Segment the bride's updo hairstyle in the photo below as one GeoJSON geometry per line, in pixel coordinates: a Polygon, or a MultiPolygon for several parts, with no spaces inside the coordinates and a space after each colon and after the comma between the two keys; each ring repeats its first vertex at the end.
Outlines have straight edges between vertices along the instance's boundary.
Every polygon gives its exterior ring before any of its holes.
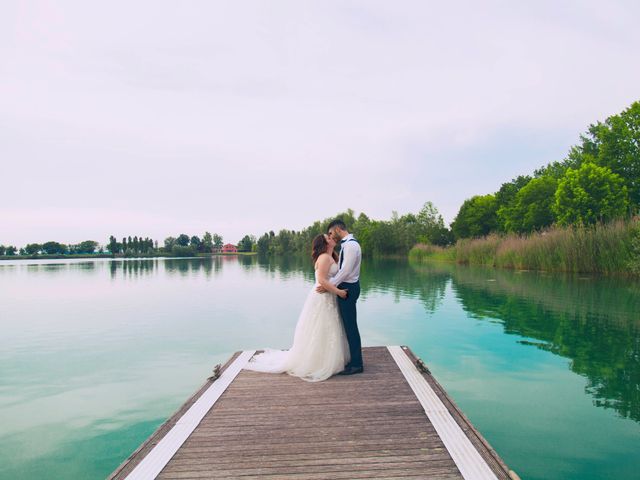
{"type": "MultiPolygon", "coordinates": [[[[320,234],[313,238],[312,245],[312,254],[311,252],[312,261],[314,265],[321,254],[326,253],[328,245],[327,241],[324,234],[320,234]]],[[[332,251],[332,255],[335,261],[337,261],[338,257],[336,253],[332,251]]]]}
{"type": "Polygon", "coordinates": [[[328,244],[324,235],[325,234],[320,234],[313,238],[312,245],[312,251],[311,255],[313,264],[315,263],[321,254],[326,252],[328,244]]]}

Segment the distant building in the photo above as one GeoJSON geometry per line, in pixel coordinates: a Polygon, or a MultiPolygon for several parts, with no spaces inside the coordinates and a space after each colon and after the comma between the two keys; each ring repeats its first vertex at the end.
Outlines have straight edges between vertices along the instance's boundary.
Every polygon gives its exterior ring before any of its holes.
{"type": "Polygon", "coordinates": [[[231,244],[225,244],[222,249],[222,253],[237,253],[238,251],[238,250],[236,246],[231,244]]]}
{"type": "Polygon", "coordinates": [[[218,247],[214,246],[211,248],[211,252],[215,254],[221,253],[223,249],[223,247],[218,247]]]}

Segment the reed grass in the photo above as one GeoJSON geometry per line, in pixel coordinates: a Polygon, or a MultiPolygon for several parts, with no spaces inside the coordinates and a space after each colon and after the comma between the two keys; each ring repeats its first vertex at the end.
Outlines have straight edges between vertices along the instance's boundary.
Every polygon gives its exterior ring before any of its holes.
{"type": "Polygon", "coordinates": [[[483,238],[459,240],[455,245],[445,248],[428,245],[416,245],[409,254],[410,260],[417,261],[444,260],[465,264],[517,269],[585,273],[620,274],[640,275],[640,219],[637,217],[630,220],[621,220],[590,226],[553,227],[546,230],[528,235],[504,235],[492,234],[483,238]]]}
{"type": "Polygon", "coordinates": [[[409,251],[409,258],[413,261],[427,261],[425,260],[446,261],[451,262],[456,261],[455,257],[455,253],[453,249],[427,244],[417,244],[409,251]]]}

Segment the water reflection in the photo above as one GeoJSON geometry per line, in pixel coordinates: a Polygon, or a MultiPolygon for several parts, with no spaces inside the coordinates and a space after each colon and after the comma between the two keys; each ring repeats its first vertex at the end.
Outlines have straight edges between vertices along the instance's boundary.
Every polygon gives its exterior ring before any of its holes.
{"type": "Polygon", "coordinates": [[[311,281],[314,279],[314,272],[311,260],[307,257],[299,255],[287,256],[279,258],[275,263],[272,258],[259,256],[253,257],[247,257],[254,260],[261,270],[272,273],[276,273],[285,280],[298,275],[302,274],[305,279],[311,281]]]}
{"type": "MultiPolygon", "coordinates": [[[[447,285],[451,277],[450,273],[426,266],[418,276],[414,270],[407,268],[406,262],[399,262],[395,260],[369,260],[363,264],[361,275],[362,292],[361,298],[366,299],[368,295],[380,293],[391,294],[397,302],[403,297],[419,298],[426,311],[432,313],[436,311],[444,298],[447,285]]],[[[268,273],[273,279],[277,276],[283,280],[301,276],[311,283],[314,279],[314,268],[309,258],[299,255],[282,257],[276,260],[256,255],[242,256],[220,256],[196,258],[169,258],[163,259],[164,270],[170,274],[178,274],[185,277],[198,274],[202,269],[206,276],[220,272],[226,264],[235,266],[239,264],[245,271],[259,270],[268,273]]],[[[116,269],[122,269],[130,275],[151,271],[158,268],[158,259],[123,262],[111,262],[112,278],[116,269]]]]}
{"type": "MultiPolygon", "coordinates": [[[[104,478],[192,393],[213,364],[225,361],[237,349],[289,344],[301,302],[315,277],[309,257],[270,259],[253,256],[218,256],[198,258],[165,259],[35,260],[0,263],[0,478],[104,478]],[[283,300],[283,286],[292,293],[283,300]]],[[[636,453],[640,415],[640,317],[640,290],[637,284],[618,279],[482,269],[442,264],[409,265],[404,261],[366,259],[362,267],[362,332],[370,343],[409,342],[437,368],[448,389],[480,429],[524,478],[566,479],[632,478],[640,462],[636,453]],[[633,421],[622,421],[610,412],[633,421]]]]}
{"type": "Polygon", "coordinates": [[[407,267],[406,262],[400,262],[396,260],[370,260],[363,264],[361,273],[362,297],[366,299],[368,295],[379,292],[392,294],[396,302],[403,296],[418,298],[428,313],[434,313],[440,306],[445,296],[447,286],[450,281],[450,274],[430,267],[423,267],[422,274],[417,275],[415,271],[407,267]]]}
{"type": "MultiPolygon", "coordinates": [[[[429,275],[416,275],[416,272],[408,268],[406,262],[384,259],[368,259],[362,266],[360,279],[362,287],[361,298],[365,299],[374,294],[392,294],[396,302],[403,297],[410,297],[420,299],[426,310],[431,313],[435,312],[444,298],[447,284],[450,278],[449,273],[431,269],[429,275]]],[[[277,262],[270,258],[253,257],[261,270],[274,274],[278,274],[284,279],[296,275],[301,275],[308,281],[314,281],[314,271],[312,263],[308,258],[301,256],[282,257],[277,262]]]]}
{"type": "MultiPolygon", "coordinates": [[[[394,260],[368,260],[361,266],[362,300],[381,294],[390,295],[397,303],[403,298],[418,299],[428,314],[437,314],[450,287],[457,301],[470,317],[483,321],[501,322],[505,333],[525,337],[518,341],[526,348],[534,347],[571,360],[569,369],[587,379],[586,393],[592,397],[595,406],[614,410],[621,416],[640,422],[640,285],[625,279],[510,271],[441,264],[424,264],[407,266],[407,262],[394,260]]],[[[299,256],[284,257],[276,260],[257,256],[216,256],[193,258],[137,259],[96,261],[56,262],[18,265],[19,270],[46,272],[47,276],[71,272],[101,276],[108,269],[111,280],[144,278],[165,272],[169,276],[189,277],[203,275],[207,278],[219,275],[226,266],[265,273],[270,278],[282,280],[301,277],[311,283],[314,278],[313,266],[307,257],[299,256]]],[[[14,274],[16,265],[4,264],[0,273],[14,274]]]]}
{"type": "Polygon", "coordinates": [[[126,260],[113,260],[109,262],[109,268],[112,281],[119,278],[129,278],[152,274],[158,269],[158,259],[128,259],[126,260]]]}
{"type": "Polygon", "coordinates": [[[478,319],[497,319],[503,323],[505,333],[527,337],[521,344],[535,347],[570,359],[569,369],[587,379],[586,393],[592,396],[594,405],[608,409],[614,409],[620,416],[640,421],[640,317],[640,297],[637,284],[618,278],[588,278],[575,276],[487,269],[448,265],[416,267],[416,272],[429,279],[435,270],[442,275],[450,275],[454,292],[459,302],[470,315],[478,319]]]}
{"type": "Polygon", "coordinates": [[[170,275],[177,274],[184,277],[187,277],[193,274],[199,274],[200,270],[208,277],[220,271],[222,267],[222,259],[219,257],[200,257],[196,258],[166,258],[113,260],[109,261],[109,270],[112,279],[123,278],[136,278],[156,274],[161,267],[170,275]]]}

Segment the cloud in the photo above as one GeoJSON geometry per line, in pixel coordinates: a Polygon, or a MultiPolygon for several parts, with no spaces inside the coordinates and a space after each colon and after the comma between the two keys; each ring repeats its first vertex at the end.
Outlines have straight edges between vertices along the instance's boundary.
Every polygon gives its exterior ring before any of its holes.
{"type": "Polygon", "coordinates": [[[94,4],[76,3],[9,3],[0,24],[0,154],[5,181],[0,194],[0,243],[21,244],[55,236],[65,242],[92,237],[105,242],[104,235],[150,234],[159,240],[189,228],[192,235],[215,230],[234,242],[247,233],[301,227],[350,207],[376,218],[388,218],[392,210],[415,213],[429,199],[451,220],[465,197],[493,191],[503,182],[563,156],[588,124],[624,109],[636,99],[640,65],[635,61],[640,35],[632,22],[639,12],[635,3],[612,2],[604,12],[597,2],[511,4],[502,2],[441,4],[429,2],[242,2],[190,2],[189,6],[158,2],[94,4]],[[38,221],[43,211],[51,223],[38,221]]]}

